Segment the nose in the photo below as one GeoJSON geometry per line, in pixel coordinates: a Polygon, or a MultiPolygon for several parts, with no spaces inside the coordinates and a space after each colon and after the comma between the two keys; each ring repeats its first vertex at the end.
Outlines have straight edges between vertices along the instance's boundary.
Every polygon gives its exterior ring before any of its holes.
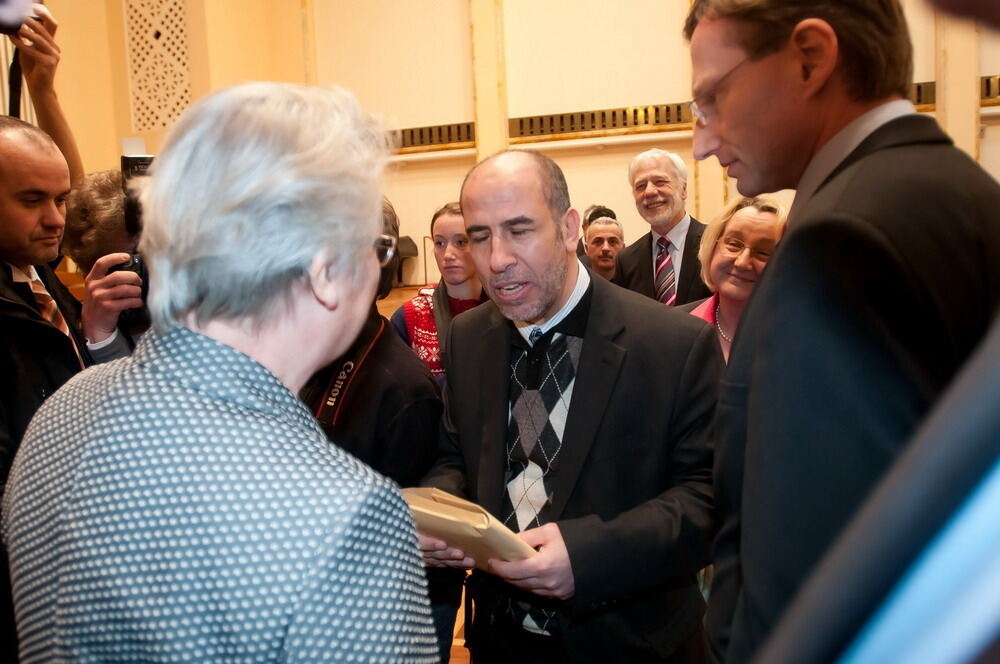
{"type": "Polygon", "coordinates": [[[693,131],[693,155],[696,160],[701,161],[716,153],[719,147],[719,142],[718,137],[711,128],[707,127],[700,121],[695,121],[693,131]]]}
{"type": "Polygon", "coordinates": [[[734,265],[739,268],[744,269],[753,269],[753,263],[751,259],[751,251],[750,247],[744,247],[736,257],[734,260],[734,265]]]}
{"type": "Polygon", "coordinates": [[[493,235],[490,240],[490,268],[493,273],[497,274],[501,274],[517,261],[514,255],[509,251],[503,238],[497,235],[493,235]]]}
{"type": "Polygon", "coordinates": [[[61,229],[65,224],[65,217],[63,208],[55,199],[51,199],[42,205],[42,216],[40,222],[42,226],[51,229],[61,229]]]}

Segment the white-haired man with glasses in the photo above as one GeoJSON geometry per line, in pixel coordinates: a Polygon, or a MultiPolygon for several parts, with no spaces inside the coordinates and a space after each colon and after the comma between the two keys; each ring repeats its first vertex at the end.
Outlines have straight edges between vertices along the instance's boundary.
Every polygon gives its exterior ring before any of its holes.
{"type": "Polygon", "coordinates": [[[651,226],[648,232],[618,254],[613,282],[669,306],[681,305],[707,297],[711,294],[700,278],[701,267],[698,256],[699,245],[706,226],[686,212],[687,182],[687,167],[679,155],[654,147],[635,156],[629,166],[629,180],[638,213],[651,226]]]}
{"type": "Polygon", "coordinates": [[[152,327],[129,358],[81,373],[45,403],[26,433],[3,498],[3,535],[10,557],[22,661],[304,661],[437,662],[424,576],[411,518],[394,485],[330,443],[296,394],[311,374],[347,349],[360,329],[374,296],[380,262],[392,258],[394,239],[379,236],[380,183],[385,153],[383,135],[345,91],[258,82],[217,92],[186,112],[172,131],[141,192],[145,225],[140,247],[149,264],[152,327]]]}

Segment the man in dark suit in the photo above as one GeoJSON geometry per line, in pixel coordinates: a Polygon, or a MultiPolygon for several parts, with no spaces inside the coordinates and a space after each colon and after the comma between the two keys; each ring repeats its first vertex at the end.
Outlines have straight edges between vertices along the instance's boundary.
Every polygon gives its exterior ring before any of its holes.
{"type": "Polygon", "coordinates": [[[812,570],[899,453],[963,361],[982,338],[1000,299],[1000,186],[952,143],[931,118],[918,115],[905,97],[912,79],[911,45],[898,0],[776,1],[733,4],[700,0],[692,8],[686,28],[692,51],[696,159],[716,155],[745,196],[791,187],[798,188],[787,231],[744,314],[720,396],[716,422],[716,502],[723,520],[715,545],[715,579],[707,623],[713,656],[720,661],[745,662],[760,647],[812,570]]]}
{"type": "Polygon", "coordinates": [[[669,305],[681,305],[708,297],[711,293],[700,277],[699,246],[705,225],[691,217],[685,210],[687,171],[683,160],[677,154],[654,148],[639,154],[630,162],[629,179],[638,212],[652,229],[619,253],[613,282],[624,287],[669,305]]]}
{"type": "MultiPolygon", "coordinates": [[[[468,638],[474,662],[692,662],[704,659],[701,637],[702,601],[693,575],[707,560],[706,540],[711,536],[710,451],[703,439],[723,361],[711,329],[698,320],[617,287],[583,269],[574,255],[580,219],[570,205],[564,177],[556,164],[538,153],[506,151],[481,162],[466,176],[461,200],[473,256],[492,301],[455,319],[447,341],[444,431],[440,458],[423,482],[478,502],[524,538],[539,554],[520,562],[488,561],[493,575],[475,571],[467,586],[476,608],[468,638]]],[[[473,561],[443,541],[420,537],[426,560],[431,565],[471,566],[473,561]]]]}
{"type": "MultiPolygon", "coordinates": [[[[96,332],[108,323],[113,331],[120,307],[136,305],[128,298],[134,273],[104,278],[106,268],[123,258],[103,257],[89,282],[81,323],[81,305],[57,279],[49,264],[57,259],[64,223],[65,201],[71,183],[66,159],[49,136],[37,127],[0,115],[0,492],[5,486],[10,467],[29,422],[41,403],[86,365],[127,354],[128,348],[121,335],[97,337],[96,332]],[[85,335],[103,343],[89,344],[85,335]],[[125,283],[125,294],[115,283],[125,283]]],[[[0,631],[4,661],[17,661],[17,644],[5,551],[0,551],[0,631]]]]}

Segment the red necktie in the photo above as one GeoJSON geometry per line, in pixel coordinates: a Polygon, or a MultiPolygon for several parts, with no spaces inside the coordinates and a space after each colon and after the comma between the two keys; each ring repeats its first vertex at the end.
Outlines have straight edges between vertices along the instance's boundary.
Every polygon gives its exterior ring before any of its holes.
{"type": "Polygon", "coordinates": [[[665,237],[660,237],[657,242],[658,251],[656,259],[655,276],[655,283],[656,299],[667,306],[672,306],[676,300],[675,277],[672,261],[669,251],[670,241],[665,237]]]}
{"type": "Polygon", "coordinates": [[[41,316],[69,338],[82,367],[84,364],[74,339],[71,333],[68,325],[63,315],[59,309],[55,301],[46,289],[43,283],[37,277],[29,282],[41,316]]]}

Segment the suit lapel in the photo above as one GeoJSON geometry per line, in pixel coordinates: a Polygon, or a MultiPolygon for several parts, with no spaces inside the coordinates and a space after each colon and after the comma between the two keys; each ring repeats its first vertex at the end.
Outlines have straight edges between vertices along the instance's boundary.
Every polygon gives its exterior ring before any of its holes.
{"type": "Polygon", "coordinates": [[[477,501],[492,514],[500,515],[504,485],[508,409],[510,348],[510,325],[494,305],[488,304],[492,308],[490,325],[480,339],[478,356],[468,359],[480,365],[481,383],[480,397],[479,410],[481,426],[478,455],[477,501]],[[495,391],[491,386],[499,386],[495,391]]]}
{"type": "Polygon", "coordinates": [[[696,279],[700,279],[700,265],[698,259],[698,255],[701,239],[705,226],[692,217],[690,221],[689,227],[685,240],[681,272],[678,276],[677,292],[678,296],[678,302],[686,302],[691,300],[690,293],[692,282],[696,279]]]}
{"type": "Polygon", "coordinates": [[[642,293],[654,298],[656,295],[653,274],[653,261],[652,238],[651,233],[646,233],[640,240],[642,243],[642,249],[639,255],[639,262],[637,266],[640,284],[642,293]]]}
{"type": "Polygon", "coordinates": [[[593,297],[563,438],[563,448],[552,484],[552,519],[559,520],[573,490],[612,397],[627,351],[615,342],[623,328],[622,317],[618,312],[618,303],[610,291],[612,286],[595,277],[593,297]]]}

